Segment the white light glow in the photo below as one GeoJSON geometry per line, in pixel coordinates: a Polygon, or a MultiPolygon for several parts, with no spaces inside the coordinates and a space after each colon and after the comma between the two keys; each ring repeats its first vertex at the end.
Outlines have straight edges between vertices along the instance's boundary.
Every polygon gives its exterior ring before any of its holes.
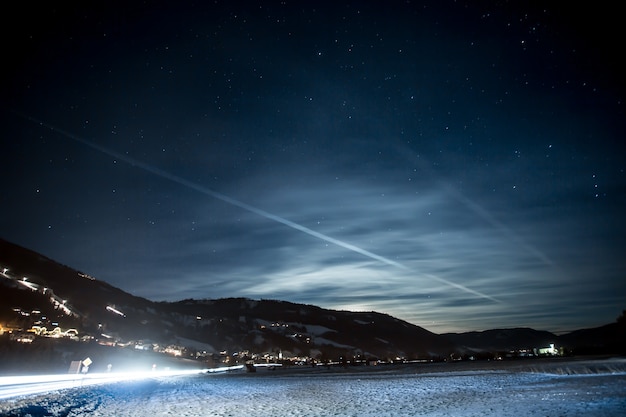
{"type": "Polygon", "coordinates": [[[0,377],[0,399],[5,399],[20,396],[27,396],[65,389],[93,385],[153,378],[193,375],[205,372],[207,370],[193,369],[188,370],[172,370],[119,373],[68,374],[52,375],[18,376],[14,376],[0,377]]]}
{"type": "Polygon", "coordinates": [[[123,317],[126,317],[124,313],[117,309],[111,306],[107,306],[106,308],[107,310],[112,312],[123,317]]]}

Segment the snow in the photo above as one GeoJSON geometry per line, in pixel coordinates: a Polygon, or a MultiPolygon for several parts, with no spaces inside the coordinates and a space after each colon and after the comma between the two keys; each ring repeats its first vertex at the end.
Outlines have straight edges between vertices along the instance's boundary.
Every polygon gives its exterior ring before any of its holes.
{"type": "Polygon", "coordinates": [[[332,346],[338,348],[344,348],[348,350],[350,350],[354,349],[354,347],[336,342],[322,337],[316,337],[315,342],[319,345],[327,345],[332,346]]]}
{"type": "Polygon", "coordinates": [[[324,326],[319,325],[307,324],[302,325],[305,327],[307,332],[312,335],[315,336],[321,336],[327,333],[336,333],[337,331],[324,326]]]}
{"type": "Polygon", "coordinates": [[[467,370],[463,368],[449,372],[428,372],[430,368],[425,367],[366,366],[336,369],[264,370],[251,374],[242,373],[206,374],[185,377],[151,378],[146,380],[72,389],[37,397],[21,398],[0,403],[0,414],[11,416],[86,416],[208,416],[448,416],[452,415],[475,416],[611,416],[626,415],[626,371],[615,372],[563,374],[543,372],[529,372],[516,369],[467,370]]]}
{"type": "Polygon", "coordinates": [[[202,342],[191,339],[181,337],[177,337],[178,343],[186,347],[195,349],[201,351],[212,352],[216,352],[216,349],[211,345],[207,343],[202,342]]]}

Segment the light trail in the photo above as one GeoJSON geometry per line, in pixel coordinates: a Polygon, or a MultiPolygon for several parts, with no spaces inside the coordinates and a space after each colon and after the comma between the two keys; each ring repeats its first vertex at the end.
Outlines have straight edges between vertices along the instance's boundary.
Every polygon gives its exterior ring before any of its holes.
{"type": "MultiPolygon", "coordinates": [[[[102,146],[32,117],[22,114],[21,116],[32,122],[93,149],[148,172],[186,187],[263,217],[327,242],[396,268],[411,272],[411,269],[400,263],[388,258],[374,253],[354,245],[326,235],[294,222],[243,202],[173,174],[131,157],[102,146]]],[[[426,275],[430,278],[473,295],[495,302],[500,303],[500,300],[488,295],[442,278],[431,275],[426,275]]]]}
{"type": "Polygon", "coordinates": [[[190,370],[170,370],[138,372],[116,373],[68,374],[50,375],[14,376],[0,377],[0,399],[6,399],[15,397],[36,395],[54,391],[94,385],[137,380],[152,378],[160,378],[180,376],[196,375],[202,373],[206,373],[206,370],[196,369],[190,370]]]}

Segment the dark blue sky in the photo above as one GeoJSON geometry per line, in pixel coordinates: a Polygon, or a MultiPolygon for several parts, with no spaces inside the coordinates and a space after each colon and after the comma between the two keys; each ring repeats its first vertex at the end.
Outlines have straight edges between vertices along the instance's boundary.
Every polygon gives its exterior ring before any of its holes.
{"type": "Polygon", "coordinates": [[[2,86],[1,201],[0,235],[129,292],[155,300],[241,296],[287,300],[337,309],[380,311],[437,332],[527,326],[556,332],[611,323],[626,306],[626,169],[623,64],[618,63],[621,36],[616,11],[550,5],[541,7],[514,2],[338,2],[328,5],[292,1],[259,3],[217,2],[50,4],[15,11],[16,29],[4,29],[8,43],[2,86]]]}

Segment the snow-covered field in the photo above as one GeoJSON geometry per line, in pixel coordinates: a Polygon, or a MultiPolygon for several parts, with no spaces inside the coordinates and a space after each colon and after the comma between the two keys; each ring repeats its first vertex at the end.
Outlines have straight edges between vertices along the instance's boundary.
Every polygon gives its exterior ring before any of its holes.
{"type": "Polygon", "coordinates": [[[512,368],[450,367],[442,370],[428,367],[363,367],[333,371],[266,370],[255,373],[204,374],[200,375],[149,379],[66,390],[39,396],[6,400],[0,403],[0,414],[4,416],[225,416],[626,416],[626,373],[623,361],[601,367],[589,368],[564,365],[548,369],[534,368],[512,368]]]}

